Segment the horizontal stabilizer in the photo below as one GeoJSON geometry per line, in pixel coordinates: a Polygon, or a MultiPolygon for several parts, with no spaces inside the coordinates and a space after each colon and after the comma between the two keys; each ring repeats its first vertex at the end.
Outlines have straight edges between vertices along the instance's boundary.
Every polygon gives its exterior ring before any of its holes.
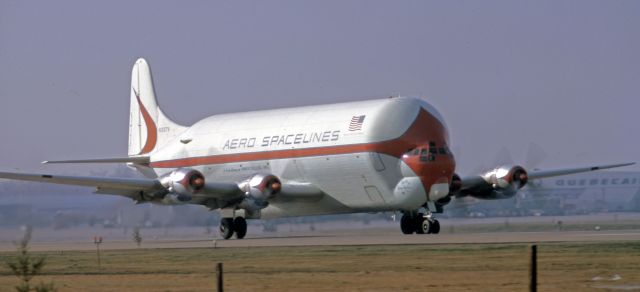
{"type": "Polygon", "coordinates": [[[85,163],[129,163],[142,164],[146,164],[150,162],[150,158],[146,156],[139,156],[137,157],[133,157],[111,158],[96,159],[76,160],[68,160],[46,161],[41,162],[44,164],[62,164],[85,163]]]}

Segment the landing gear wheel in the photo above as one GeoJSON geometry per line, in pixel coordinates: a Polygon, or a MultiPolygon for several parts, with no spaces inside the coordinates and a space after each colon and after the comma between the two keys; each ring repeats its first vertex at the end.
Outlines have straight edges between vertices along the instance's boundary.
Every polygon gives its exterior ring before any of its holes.
{"type": "Polygon", "coordinates": [[[247,223],[244,217],[237,217],[233,220],[233,224],[235,229],[236,238],[239,239],[243,239],[245,236],[247,232],[247,223]]]}
{"type": "Polygon", "coordinates": [[[401,230],[403,234],[410,234],[414,233],[415,229],[415,223],[414,219],[410,216],[403,214],[401,218],[400,223],[401,230]]]}
{"type": "Polygon", "coordinates": [[[425,218],[423,213],[418,213],[417,217],[414,217],[414,227],[417,235],[418,234],[425,234],[424,228],[422,226],[424,220],[428,220],[425,218]]]}
{"type": "Polygon", "coordinates": [[[233,236],[235,228],[234,227],[234,222],[233,218],[222,218],[219,226],[220,234],[225,240],[230,238],[233,236]]]}
{"type": "Polygon", "coordinates": [[[428,234],[432,233],[433,227],[433,225],[432,221],[426,218],[423,218],[420,225],[419,233],[422,234],[428,234]]]}
{"type": "Polygon", "coordinates": [[[439,221],[434,219],[432,223],[431,232],[433,234],[438,234],[440,230],[440,225],[439,221]]]}

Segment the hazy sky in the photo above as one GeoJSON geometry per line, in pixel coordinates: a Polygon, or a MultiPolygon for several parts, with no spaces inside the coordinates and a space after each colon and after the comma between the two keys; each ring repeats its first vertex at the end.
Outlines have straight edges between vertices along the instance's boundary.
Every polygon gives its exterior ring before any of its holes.
{"type": "MultiPolygon", "coordinates": [[[[212,114],[386,97],[395,94],[423,96],[441,111],[449,126],[454,149],[460,152],[457,159],[463,173],[480,165],[491,165],[499,149],[505,146],[517,161],[523,161],[528,143],[537,142],[549,155],[543,166],[554,167],[639,160],[640,54],[640,1],[254,1],[102,1],[1,1],[0,11],[0,168],[40,169],[40,160],[121,156],[127,153],[130,69],[137,57],[146,57],[153,69],[157,96],[164,111],[179,123],[190,124],[212,114]]],[[[47,166],[53,173],[60,168],[47,166]]]]}

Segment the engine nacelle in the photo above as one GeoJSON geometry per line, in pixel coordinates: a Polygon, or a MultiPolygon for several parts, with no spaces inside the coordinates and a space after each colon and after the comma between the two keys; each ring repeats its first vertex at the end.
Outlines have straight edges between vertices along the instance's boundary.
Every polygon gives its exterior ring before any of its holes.
{"type": "Polygon", "coordinates": [[[483,179],[493,187],[494,189],[499,190],[510,189],[517,190],[525,186],[528,180],[528,175],[526,171],[523,167],[519,166],[501,166],[482,175],[483,179]]]}
{"type": "Polygon", "coordinates": [[[262,201],[266,201],[272,198],[280,192],[282,185],[279,178],[274,175],[268,174],[256,174],[244,181],[239,184],[239,188],[248,196],[254,199],[262,201]]]}
{"type": "Polygon", "coordinates": [[[194,169],[184,168],[179,168],[164,176],[160,177],[160,182],[166,189],[169,197],[173,196],[177,200],[181,202],[189,201],[192,195],[204,188],[205,184],[205,179],[201,172],[194,169]]]}
{"type": "Polygon", "coordinates": [[[460,195],[464,196],[468,195],[480,199],[485,199],[489,200],[494,199],[504,199],[513,197],[517,193],[519,189],[525,186],[528,180],[528,175],[525,169],[519,166],[501,166],[480,176],[487,184],[468,189],[462,190],[460,195]]]}
{"type": "Polygon", "coordinates": [[[264,208],[268,205],[268,200],[274,198],[281,190],[282,185],[280,179],[274,175],[268,174],[257,174],[238,184],[239,188],[245,193],[246,197],[240,205],[241,208],[249,210],[258,210],[264,208]]]}

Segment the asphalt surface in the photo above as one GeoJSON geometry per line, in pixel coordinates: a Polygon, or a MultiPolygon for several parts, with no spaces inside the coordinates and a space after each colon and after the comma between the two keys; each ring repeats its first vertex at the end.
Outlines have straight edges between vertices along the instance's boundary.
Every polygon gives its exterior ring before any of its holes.
{"type": "MultiPolygon", "coordinates": [[[[640,213],[604,213],[602,214],[550,217],[480,218],[450,218],[440,220],[443,225],[442,234],[434,235],[401,235],[397,222],[389,221],[372,221],[367,224],[356,220],[342,221],[319,222],[312,224],[279,224],[277,232],[267,232],[259,222],[252,222],[246,239],[240,240],[235,239],[223,240],[217,233],[217,227],[204,228],[200,227],[149,228],[140,229],[143,239],[141,248],[190,248],[306,246],[377,245],[505,243],[566,242],[592,242],[640,240],[640,229],[635,228],[640,220],[640,213]],[[549,231],[541,232],[485,232],[488,226],[492,228],[503,226],[523,227],[531,224],[549,231]],[[590,231],[557,231],[557,221],[563,221],[566,226],[579,225],[583,228],[590,227],[590,231]],[[620,230],[627,226],[631,230],[620,230]]],[[[131,249],[138,248],[132,238],[132,227],[104,228],[100,226],[85,226],[57,230],[50,228],[33,228],[31,250],[40,251],[95,250],[96,246],[93,242],[94,236],[104,237],[100,249],[131,249]]],[[[23,236],[25,228],[15,227],[0,227],[0,252],[16,251],[15,242],[23,236]]]]}
{"type": "MultiPolygon", "coordinates": [[[[368,245],[463,244],[525,243],[564,242],[594,242],[617,241],[640,241],[640,230],[605,231],[539,232],[504,232],[422,235],[402,235],[396,230],[355,230],[351,232],[317,232],[320,234],[289,235],[250,237],[241,240],[233,239],[227,240],[219,239],[211,239],[206,237],[168,240],[143,240],[141,247],[150,249],[159,248],[224,248],[257,247],[317,246],[347,246],[368,245]]],[[[31,250],[36,251],[94,250],[96,246],[92,241],[74,242],[59,241],[47,242],[40,242],[31,243],[31,250]]],[[[104,240],[100,247],[103,250],[133,249],[138,247],[132,240],[104,240]]],[[[14,243],[2,242],[0,246],[0,251],[15,251],[14,243]]]]}

